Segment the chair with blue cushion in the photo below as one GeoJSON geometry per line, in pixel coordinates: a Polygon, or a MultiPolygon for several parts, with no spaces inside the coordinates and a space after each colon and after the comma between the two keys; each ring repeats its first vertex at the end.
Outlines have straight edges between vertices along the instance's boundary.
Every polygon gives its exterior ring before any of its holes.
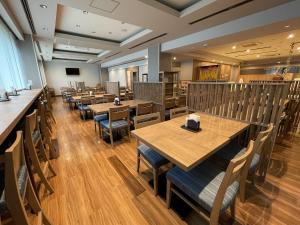
{"type": "MultiPolygon", "coordinates": [[[[153,178],[154,194],[157,195],[158,191],[158,178],[160,170],[160,167],[170,162],[154,150],[144,144],[139,142],[138,144],[137,142],[137,172],[139,173],[141,159],[144,161],[147,166],[153,169],[153,178]]],[[[135,129],[137,129],[151,125],[161,122],[161,117],[159,112],[155,112],[157,113],[153,113],[144,115],[136,116],[134,120],[135,129]]]]}
{"type": "MultiPolygon", "coordinates": [[[[5,151],[5,178],[1,182],[4,180],[5,185],[4,190],[1,196],[0,201],[0,212],[1,216],[5,215],[9,212],[13,220],[14,224],[30,225],[25,206],[26,202],[27,202],[35,214],[37,214],[39,218],[39,224],[52,225],[44,213],[37,197],[33,188],[33,186],[29,177],[29,172],[25,161],[23,141],[22,131],[18,131],[16,139],[12,146],[5,151]]],[[[1,218],[0,223],[1,225],[1,218]]]]}
{"type": "Polygon", "coordinates": [[[80,115],[85,121],[88,113],[89,112],[91,112],[90,107],[89,109],[88,105],[91,105],[94,98],[94,96],[81,96],[81,98],[79,102],[78,103],[78,109],[80,113],[80,115]]]}
{"type": "MultiPolygon", "coordinates": [[[[94,121],[95,131],[96,133],[96,127],[98,123],[99,129],[99,134],[100,132],[100,122],[104,120],[108,120],[108,116],[106,112],[105,114],[95,114],[93,115],[94,121]]],[[[104,102],[104,99],[102,98],[94,98],[96,99],[92,100],[92,104],[100,104],[104,102]]]]}
{"type": "Polygon", "coordinates": [[[130,139],[130,131],[129,112],[129,106],[127,105],[128,106],[124,106],[114,107],[109,109],[109,119],[107,120],[102,120],[100,123],[100,135],[102,139],[103,137],[103,132],[107,134],[110,138],[111,146],[114,147],[113,138],[113,132],[114,132],[118,130],[127,130],[129,141],[130,139]]]}
{"type": "MultiPolygon", "coordinates": [[[[241,181],[240,194],[240,198],[241,202],[245,202],[245,192],[247,177],[251,178],[253,184],[254,184],[254,180],[255,174],[257,170],[261,165],[263,157],[265,154],[264,150],[268,150],[265,148],[265,144],[269,139],[272,133],[273,129],[273,124],[270,124],[266,130],[259,133],[254,143],[254,153],[249,164],[246,168],[247,173],[242,177],[241,181]]],[[[226,146],[222,149],[217,152],[216,155],[220,158],[225,159],[227,162],[231,160],[239,157],[245,153],[246,149],[246,148],[242,147],[236,143],[232,142],[226,146]]]]}
{"type": "Polygon", "coordinates": [[[232,159],[227,167],[226,171],[224,171],[214,163],[207,160],[194,168],[186,172],[178,167],[175,167],[167,173],[167,207],[170,208],[172,193],[174,193],[182,199],[201,215],[205,216],[209,221],[211,225],[217,225],[219,220],[219,216],[227,210],[230,206],[232,217],[234,217],[235,199],[238,192],[241,174],[243,173],[245,166],[253,154],[253,148],[254,142],[250,141],[246,152],[238,158],[232,159]]]}

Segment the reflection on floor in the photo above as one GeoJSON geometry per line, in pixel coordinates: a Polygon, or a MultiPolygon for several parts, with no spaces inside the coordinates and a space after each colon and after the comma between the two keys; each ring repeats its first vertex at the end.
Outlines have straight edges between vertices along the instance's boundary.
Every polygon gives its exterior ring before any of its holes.
{"type": "MultiPolygon", "coordinates": [[[[55,189],[55,194],[48,196],[42,195],[42,204],[46,213],[51,220],[53,225],[95,225],[126,224],[130,225],[179,224],[207,224],[203,219],[182,203],[177,203],[176,208],[180,208],[187,212],[182,219],[173,209],[168,211],[163,198],[153,196],[149,182],[152,173],[144,166],[141,167],[142,174],[138,175],[136,171],[136,154],[134,138],[130,142],[126,141],[121,144],[117,143],[114,149],[100,140],[94,129],[94,124],[92,120],[82,121],[77,111],[70,111],[67,105],[63,105],[61,99],[57,98],[54,105],[54,112],[57,122],[57,130],[61,154],[60,158],[53,162],[58,176],[52,179],[51,183],[55,189]]],[[[222,216],[222,223],[227,224],[289,224],[293,225],[300,224],[300,138],[293,137],[283,141],[280,145],[276,145],[272,158],[271,166],[265,183],[258,181],[255,187],[249,184],[247,202],[243,205],[237,199],[237,207],[236,220],[232,222],[228,215],[222,216]]]]}

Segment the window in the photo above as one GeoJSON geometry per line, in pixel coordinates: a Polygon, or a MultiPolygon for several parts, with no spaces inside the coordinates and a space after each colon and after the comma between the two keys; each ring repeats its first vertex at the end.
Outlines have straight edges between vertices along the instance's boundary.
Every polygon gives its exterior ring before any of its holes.
{"type": "Polygon", "coordinates": [[[12,87],[20,89],[25,87],[25,81],[23,77],[23,70],[19,50],[17,47],[17,41],[14,36],[9,30],[4,23],[0,19],[0,89],[5,89],[8,91],[10,91],[12,87]]]}

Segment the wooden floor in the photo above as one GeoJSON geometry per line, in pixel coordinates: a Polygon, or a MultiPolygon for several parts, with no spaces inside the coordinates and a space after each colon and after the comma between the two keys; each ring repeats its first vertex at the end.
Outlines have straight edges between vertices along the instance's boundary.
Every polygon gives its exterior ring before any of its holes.
{"type": "MultiPolygon", "coordinates": [[[[150,171],[145,171],[146,167],[142,165],[141,170],[146,172],[139,176],[136,171],[136,160],[135,139],[130,142],[117,143],[114,149],[100,140],[94,130],[94,124],[92,120],[82,121],[79,117],[78,111],[70,111],[67,105],[62,104],[61,98],[57,98],[54,104],[54,114],[57,121],[57,131],[61,154],[59,158],[53,162],[58,175],[50,180],[55,190],[55,194],[42,196],[42,205],[53,225],[91,225],[126,224],[130,225],[181,224],[208,224],[192,211],[182,220],[173,210],[168,210],[163,199],[159,197],[154,197],[148,181],[151,176],[150,171]]],[[[237,217],[233,224],[284,224],[295,225],[300,224],[300,138],[293,138],[284,141],[281,145],[277,145],[272,156],[272,163],[265,183],[258,183],[255,188],[249,184],[248,193],[248,198],[245,204],[241,204],[237,199],[237,217]]],[[[224,215],[222,221],[226,224],[230,224],[229,216],[224,215]]]]}

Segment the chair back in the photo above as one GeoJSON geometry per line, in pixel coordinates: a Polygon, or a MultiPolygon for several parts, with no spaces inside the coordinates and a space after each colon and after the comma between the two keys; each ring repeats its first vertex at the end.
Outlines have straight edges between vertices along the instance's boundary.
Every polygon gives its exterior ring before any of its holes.
{"type": "Polygon", "coordinates": [[[269,124],[266,130],[264,131],[259,132],[259,133],[255,141],[255,153],[260,154],[261,154],[264,148],[264,146],[266,142],[269,138],[271,138],[274,127],[273,123],[269,124]]]}
{"type": "Polygon", "coordinates": [[[174,98],[167,98],[169,99],[165,99],[165,109],[170,109],[176,107],[176,99],[174,98]]]}
{"type": "Polygon", "coordinates": [[[173,119],[181,116],[189,114],[188,113],[188,108],[186,107],[182,107],[178,108],[170,109],[170,119],[173,119]]]}
{"type": "Polygon", "coordinates": [[[136,110],[136,116],[138,116],[148,114],[153,113],[153,103],[141,103],[137,105],[136,110]]]}
{"type": "Polygon", "coordinates": [[[176,104],[179,108],[180,107],[186,106],[186,95],[181,95],[179,96],[178,97],[178,98],[176,102],[176,104]]]}
{"type": "Polygon", "coordinates": [[[26,122],[25,129],[26,135],[24,136],[27,136],[27,132],[29,136],[30,134],[30,138],[32,134],[35,130],[39,129],[37,121],[37,109],[35,109],[32,113],[26,116],[26,122]]]}
{"type": "Polygon", "coordinates": [[[134,118],[134,125],[135,129],[137,129],[152,125],[157,123],[161,122],[161,116],[159,112],[155,112],[157,113],[152,113],[144,115],[136,116],[134,118]]]}
{"type": "Polygon", "coordinates": [[[92,99],[91,103],[92,105],[95,104],[99,104],[103,103],[103,98],[99,97],[96,97],[92,99]]]}
{"type": "Polygon", "coordinates": [[[94,100],[95,97],[93,96],[87,95],[89,96],[81,96],[81,98],[79,102],[79,104],[84,105],[91,105],[93,100],[94,100]]]}
{"type": "Polygon", "coordinates": [[[115,95],[111,94],[104,94],[103,97],[103,102],[106,103],[113,102],[115,98],[115,95]]]}
{"type": "Polygon", "coordinates": [[[248,145],[246,152],[241,156],[237,158],[232,159],[229,164],[227,168],[223,179],[216,196],[213,206],[210,218],[219,218],[219,215],[223,200],[226,192],[229,186],[235,182],[240,182],[241,173],[244,171],[245,164],[252,159],[252,157],[254,153],[254,142],[251,140],[248,145]]]}
{"type": "Polygon", "coordinates": [[[109,119],[110,123],[114,121],[121,120],[128,120],[129,122],[129,106],[121,106],[117,107],[109,108],[109,119]]]}

